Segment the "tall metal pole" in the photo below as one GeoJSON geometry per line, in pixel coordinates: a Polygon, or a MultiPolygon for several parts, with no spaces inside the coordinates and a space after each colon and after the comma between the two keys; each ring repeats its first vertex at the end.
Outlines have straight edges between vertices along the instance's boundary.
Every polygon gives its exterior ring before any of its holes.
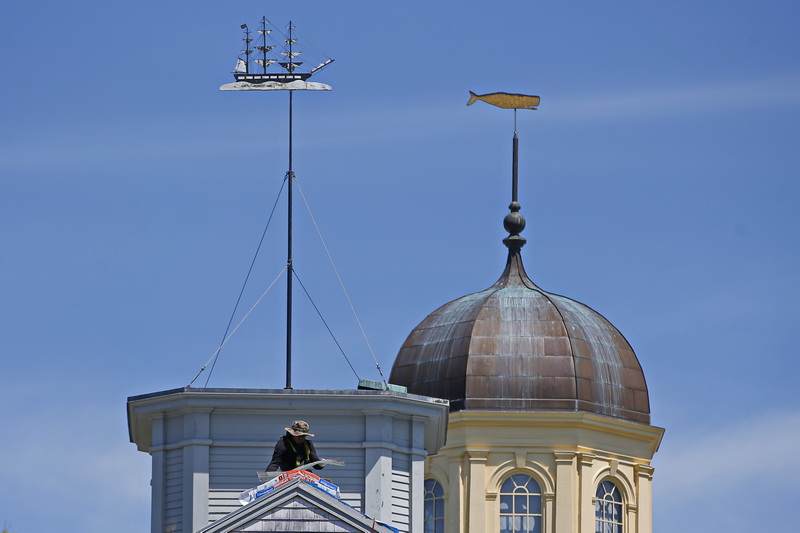
{"type": "Polygon", "coordinates": [[[517,124],[517,110],[514,108],[514,129],[512,153],[513,160],[512,165],[512,203],[518,202],[518,147],[517,124]]]}
{"type": "Polygon", "coordinates": [[[292,147],[293,135],[293,91],[289,89],[289,162],[288,160],[289,168],[287,175],[288,183],[288,199],[287,260],[287,304],[286,357],[286,389],[292,389],[291,378],[291,368],[292,330],[292,287],[293,275],[292,252],[292,226],[293,184],[294,176],[292,163],[293,145],[292,147]]]}
{"type": "Polygon", "coordinates": [[[516,130],[513,137],[513,149],[512,180],[512,203],[518,203],[518,138],[516,130]]]}
{"type": "Polygon", "coordinates": [[[520,212],[520,205],[518,201],[518,138],[516,126],[516,109],[514,109],[514,131],[512,145],[512,200],[509,206],[510,211],[504,219],[503,224],[509,235],[503,242],[509,249],[509,254],[516,254],[527,241],[518,234],[525,228],[525,220],[520,212]]]}
{"type": "MultiPolygon", "coordinates": [[[[287,38],[283,40],[288,44],[288,61],[278,63],[288,71],[289,75],[277,74],[273,76],[266,75],[262,81],[273,81],[277,83],[239,82],[239,63],[235,75],[237,82],[223,85],[219,90],[235,90],[239,91],[262,90],[285,90],[289,92],[288,170],[285,177],[288,181],[287,238],[287,257],[286,268],[287,272],[286,331],[286,389],[292,389],[292,289],[294,273],[292,251],[292,238],[293,224],[292,220],[293,204],[293,182],[295,178],[293,167],[293,90],[332,90],[327,84],[304,81],[313,73],[334,60],[330,59],[305,74],[291,75],[299,63],[293,61],[296,54],[293,50],[294,39],[292,22],[289,21],[287,38]],[[287,81],[303,81],[303,83],[292,85],[287,81]]],[[[250,41],[250,32],[245,23],[240,27],[245,30],[245,40],[246,46],[244,52],[248,59],[251,52],[250,41]]],[[[267,21],[266,17],[262,17],[262,25],[266,43],[267,30],[266,25],[267,21]]],[[[246,67],[245,73],[249,73],[249,61],[245,61],[246,67]]],[[[267,74],[265,59],[264,74],[267,74]]],[[[285,51],[281,55],[287,55],[285,51]]]]}

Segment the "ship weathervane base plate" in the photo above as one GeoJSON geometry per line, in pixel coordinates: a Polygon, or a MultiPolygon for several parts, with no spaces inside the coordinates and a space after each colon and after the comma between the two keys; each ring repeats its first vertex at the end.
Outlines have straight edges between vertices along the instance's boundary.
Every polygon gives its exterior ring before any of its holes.
{"type": "Polygon", "coordinates": [[[223,91],[264,91],[287,90],[303,90],[332,91],[332,86],[318,82],[311,82],[296,80],[288,83],[273,82],[271,81],[255,84],[244,82],[236,82],[223,85],[219,89],[223,91]]]}

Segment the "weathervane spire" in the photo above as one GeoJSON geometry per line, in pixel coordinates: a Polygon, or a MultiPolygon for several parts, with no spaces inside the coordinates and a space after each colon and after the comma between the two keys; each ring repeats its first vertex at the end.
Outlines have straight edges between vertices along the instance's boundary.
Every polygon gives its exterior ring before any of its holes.
{"type": "Polygon", "coordinates": [[[527,240],[519,235],[525,228],[526,222],[524,216],[519,212],[521,207],[518,201],[518,141],[516,117],[517,109],[525,109],[536,110],[540,102],[539,96],[499,92],[480,95],[470,91],[468,106],[479,100],[501,108],[514,110],[514,131],[512,145],[512,199],[509,207],[510,211],[503,220],[504,229],[509,232],[509,236],[503,240],[510,253],[518,253],[525,244],[527,240]]]}
{"type": "Polygon", "coordinates": [[[295,27],[290,20],[287,27],[288,33],[283,40],[286,44],[285,50],[279,53],[285,57],[286,61],[281,61],[268,55],[276,46],[275,42],[269,37],[273,29],[268,19],[262,15],[261,23],[259,44],[253,48],[250,47],[250,31],[245,23],[240,26],[245,32],[246,49],[242,51],[243,57],[239,57],[233,74],[236,81],[220,86],[221,91],[289,91],[288,134],[288,170],[285,177],[288,186],[287,203],[287,258],[286,269],[287,273],[286,350],[286,389],[292,389],[292,282],[294,274],[292,253],[293,249],[292,221],[293,187],[295,176],[293,169],[293,93],[298,90],[309,91],[331,91],[331,86],[323,83],[307,81],[313,74],[334,61],[331,57],[309,71],[302,71],[298,68],[304,63],[294,59],[302,53],[298,48],[298,40],[293,33],[295,27]],[[256,50],[261,53],[261,57],[255,61],[262,67],[261,72],[251,72],[249,65],[251,53],[256,50]],[[275,63],[283,67],[284,71],[272,71],[267,68],[275,63]]]}

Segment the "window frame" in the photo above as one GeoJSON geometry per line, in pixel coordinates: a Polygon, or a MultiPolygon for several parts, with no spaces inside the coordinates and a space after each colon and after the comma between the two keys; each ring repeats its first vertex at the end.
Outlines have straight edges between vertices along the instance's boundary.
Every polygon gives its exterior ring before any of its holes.
{"type": "Polygon", "coordinates": [[[497,494],[498,500],[498,508],[497,522],[500,532],[515,533],[544,533],[545,521],[544,494],[541,480],[529,471],[513,471],[504,476],[500,482],[497,494]],[[519,497],[525,498],[523,506],[525,512],[521,513],[515,512],[519,497]],[[508,512],[503,511],[504,496],[510,498],[511,508],[508,512]],[[505,492],[504,488],[510,481],[514,486],[510,492],[505,492]],[[524,528],[518,528],[517,518],[522,519],[518,525],[526,524],[524,528]],[[519,480],[523,475],[527,479],[523,485],[519,480]],[[509,520],[509,526],[504,527],[504,519],[509,520]],[[531,520],[535,524],[532,530],[530,526],[531,520]],[[530,487],[532,481],[534,486],[530,487]],[[518,489],[525,489],[519,492],[518,489]]]}
{"type": "Polygon", "coordinates": [[[446,508],[445,503],[445,494],[444,485],[437,479],[433,477],[424,478],[423,507],[423,533],[443,533],[444,529],[446,508]],[[428,517],[429,504],[432,506],[432,518],[428,517]],[[439,516],[436,511],[438,510],[437,501],[441,506],[441,515],[439,516]],[[430,489],[427,487],[430,481],[432,485],[430,489]],[[432,524],[432,529],[428,530],[429,524],[432,524]],[[441,494],[435,493],[438,488],[441,494]]]}
{"type": "Polygon", "coordinates": [[[598,481],[593,500],[595,533],[623,533],[626,531],[625,500],[624,493],[616,479],[608,478],[598,481]],[[618,515],[618,520],[614,520],[615,510],[618,515]],[[609,513],[607,505],[612,505],[611,511],[609,513]],[[613,489],[609,491],[606,485],[610,485],[613,489]],[[601,490],[604,494],[600,496],[601,490]],[[618,499],[613,498],[616,495],[618,499]]]}

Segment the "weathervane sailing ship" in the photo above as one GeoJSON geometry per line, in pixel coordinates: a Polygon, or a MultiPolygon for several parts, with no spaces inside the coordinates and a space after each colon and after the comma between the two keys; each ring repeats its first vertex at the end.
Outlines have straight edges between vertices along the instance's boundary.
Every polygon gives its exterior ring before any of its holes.
{"type": "Polygon", "coordinates": [[[327,57],[320,63],[309,70],[302,69],[304,62],[297,59],[303,52],[300,48],[294,30],[296,29],[290,21],[287,27],[288,32],[283,36],[283,44],[281,48],[278,40],[272,36],[274,29],[268,19],[264,16],[257,31],[259,38],[254,46],[251,30],[246,24],[242,24],[244,45],[233,72],[236,83],[222,85],[221,90],[331,90],[330,86],[322,83],[306,81],[315,73],[332,63],[334,59],[327,57]],[[280,47],[280,52],[273,52],[280,47]]]}
{"type": "MultiPolygon", "coordinates": [[[[286,389],[292,389],[292,316],[293,312],[292,283],[294,272],[292,253],[293,247],[292,235],[293,193],[293,183],[296,178],[293,169],[293,93],[298,90],[325,91],[332,90],[331,86],[323,83],[306,81],[315,73],[335,61],[328,57],[315,67],[307,71],[300,68],[304,62],[296,59],[302,52],[294,32],[295,28],[290,21],[287,27],[288,33],[283,37],[284,44],[280,53],[286,60],[282,61],[272,54],[273,50],[279,46],[279,42],[271,36],[274,30],[267,18],[262,15],[258,43],[252,47],[251,32],[246,24],[240,25],[244,32],[244,47],[233,72],[236,82],[222,85],[219,90],[228,91],[287,91],[289,98],[288,135],[288,169],[284,178],[287,188],[287,229],[286,294],[287,298],[286,319],[286,389]],[[284,70],[277,70],[276,64],[284,70]]],[[[228,337],[227,331],[225,339],[209,362],[215,359],[228,337]]],[[[195,378],[204,370],[205,365],[195,378]]]]}

